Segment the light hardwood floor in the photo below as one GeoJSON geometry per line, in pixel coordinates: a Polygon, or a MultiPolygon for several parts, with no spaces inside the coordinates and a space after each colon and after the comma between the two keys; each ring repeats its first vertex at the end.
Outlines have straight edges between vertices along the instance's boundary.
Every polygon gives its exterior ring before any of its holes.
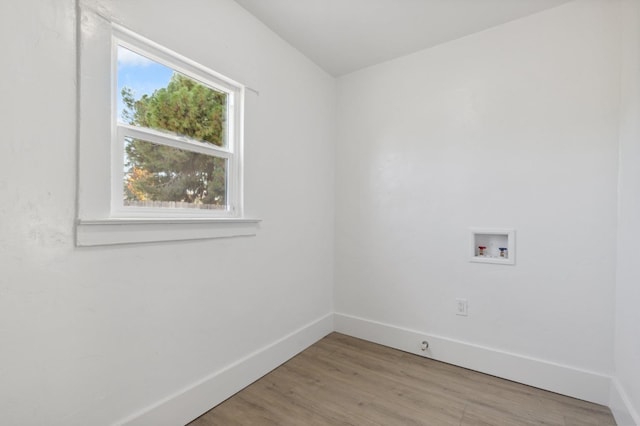
{"type": "Polygon", "coordinates": [[[607,426],[616,424],[608,408],[403,352],[340,334],[332,333],[273,371],[189,424],[189,426],[280,425],[431,425],[435,426],[500,425],[607,426]]]}

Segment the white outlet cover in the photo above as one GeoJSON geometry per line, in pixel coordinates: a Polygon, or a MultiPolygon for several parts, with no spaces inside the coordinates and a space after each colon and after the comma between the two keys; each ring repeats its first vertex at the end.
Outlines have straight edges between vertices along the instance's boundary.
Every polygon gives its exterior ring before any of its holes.
{"type": "Polygon", "coordinates": [[[467,299],[456,299],[456,315],[464,316],[468,316],[468,303],[467,299]]]}

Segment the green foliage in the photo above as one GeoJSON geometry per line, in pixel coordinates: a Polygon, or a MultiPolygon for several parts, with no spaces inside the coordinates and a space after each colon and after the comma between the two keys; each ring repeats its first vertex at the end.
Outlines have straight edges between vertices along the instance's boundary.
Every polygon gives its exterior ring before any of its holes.
{"type": "MultiPolygon", "coordinates": [[[[125,200],[136,201],[173,201],[222,206],[226,203],[225,160],[218,158],[134,139],[125,142],[128,173],[125,189],[125,200]]],[[[152,95],[144,95],[136,101],[132,91],[126,87],[122,89],[122,98],[126,108],[123,113],[123,119],[133,125],[147,127],[184,136],[218,146],[224,146],[226,133],[225,122],[227,103],[227,95],[213,90],[175,72],[167,87],[156,90],[152,95]]]]}

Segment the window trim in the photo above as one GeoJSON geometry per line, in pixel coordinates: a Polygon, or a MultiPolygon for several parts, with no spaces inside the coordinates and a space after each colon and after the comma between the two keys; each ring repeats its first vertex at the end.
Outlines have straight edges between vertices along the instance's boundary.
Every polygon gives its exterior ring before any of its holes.
{"type": "Polygon", "coordinates": [[[114,218],[100,220],[79,220],[76,227],[76,245],[82,247],[129,244],[153,243],[162,242],[196,240],[250,236],[255,236],[259,228],[260,219],[242,218],[139,218],[120,219],[114,218]]]}
{"type": "MultiPolygon", "coordinates": [[[[244,86],[121,26],[81,2],[79,10],[78,75],[78,164],[76,246],[93,246],[207,239],[257,235],[260,220],[245,216],[243,201],[243,146],[244,86]],[[204,215],[172,208],[174,214],[148,215],[120,214],[112,208],[112,193],[115,143],[114,139],[118,137],[116,101],[113,94],[116,93],[117,46],[114,42],[116,36],[121,45],[128,48],[125,43],[141,43],[152,50],[154,55],[151,59],[166,63],[166,56],[180,59],[180,68],[171,60],[170,67],[189,76],[199,75],[203,72],[212,77],[216,84],[207,79],[206,84],[215,87],[221,87],[226,92],[236,90],[238,94],[234,103],[236,115],[233,131],[237,132],[237,144],[229,147],[233,139],[229,138],[227,148],[208,147],[216,151],[216,156],[224,157],[230,149],[238,160],[235,172],[228,177],[227,185],[235,185],[236,191],[235,211],[225,216],[204,215]]],[[[168,143],[186,144],[192,148],[199,143],[186,138],[176,137],[168,143]]],[[[122,186],[122,163],[120,159],[118,175],[122,186]]],[[[143,139],[159,136],[147,131],[143,139]]],[[[135,133],[140,129],[122,128],[135,133]]],[[[173,138],[163,139],[168,135],[162,133],[163,142],[173,138]]],[[[150,52],[146,49],[142,49],[146,57],[150,52]]]]}

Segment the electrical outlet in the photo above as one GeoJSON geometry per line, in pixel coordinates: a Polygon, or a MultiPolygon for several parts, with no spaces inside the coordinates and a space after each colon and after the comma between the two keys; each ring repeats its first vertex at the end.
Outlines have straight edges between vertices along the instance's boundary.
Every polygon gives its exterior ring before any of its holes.
{"type": "Polygon", "coordinates": [[[456,298],[456,315],[464,316],[468,316],[468,303],[467,299],[458,298],[457,300],[456,298]]]}

